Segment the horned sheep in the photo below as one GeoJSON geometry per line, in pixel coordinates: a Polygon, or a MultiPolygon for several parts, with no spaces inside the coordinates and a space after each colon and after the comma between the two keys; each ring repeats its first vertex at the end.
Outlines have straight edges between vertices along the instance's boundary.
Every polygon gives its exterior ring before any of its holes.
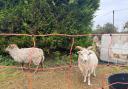
{"type": "Polygon", "coordinates": [[[90,81],[90,77],[92,73],[95,77],[96,75],[95,70],[98,64],[98,59],[94,51],[88,49],[78,46],[75,47],[81,51],[78,51],[78,66],[80,70],[83,75],[84,79],[84,82],[86,82],[86,78],[89,78],[87,79],[88,85],[91,85],[90,81]]]}

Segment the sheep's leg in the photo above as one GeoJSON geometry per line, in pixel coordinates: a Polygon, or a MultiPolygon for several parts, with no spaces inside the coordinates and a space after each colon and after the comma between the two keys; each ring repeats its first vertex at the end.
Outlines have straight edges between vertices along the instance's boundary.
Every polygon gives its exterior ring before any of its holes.
{"type": "Polygon", "coordinates": [[[30,69],[31,63],[30,61],[29,64],[28,69],[30,69]]]}
{"type": "Polygon", "coordinates": [[[43,63],[41,62],[40,64],[43,71],[43,63]]]}
{"type": "Polygon", "coordinates": [[[95,68],[93,71],[93,76],[96,77],[95,68]]]}
{"type": "Polygon", "coordinates": [[[96,67],[95,65],[91,71],[91,75],[92,73],[94,77],[96,77],[96,73],[95,72],[96,67]]]}
{"type": "Polygon", "coordinates": [[[21,65],[22,71],[24,71],[24,67],[23,69],[24,63],[22,61],[21,65]]]}
{"type": "Polygon", "coordinates": [[[43,69],[43,64],[41,60],[40,64],[43,69]]]}
{"type": "Polygon", "coordinates": [[[41,60],[40,64],[43,71],[43,62],[42,61],[44,60],[41,60]]]}
{"type": "Polygon", "coordinates": [[[86,82],[86,76],[84,76],[84,82],[86,82]]]}
{"type": "Polygon", "coordinates": [[[35,70],[34,73],[36,73],[38,69],[39,65],[38,65],[35,70]]]}
{"type": "Polygon", "coordinates": [[[86,72],[84,75],[84,82],[86,82],[87,74],[86,72]]]}
{"type": "Polygon", "coordinates": [[[88,85],[91,85],[90,80],[90,73],[88,73],[88,85]]]}

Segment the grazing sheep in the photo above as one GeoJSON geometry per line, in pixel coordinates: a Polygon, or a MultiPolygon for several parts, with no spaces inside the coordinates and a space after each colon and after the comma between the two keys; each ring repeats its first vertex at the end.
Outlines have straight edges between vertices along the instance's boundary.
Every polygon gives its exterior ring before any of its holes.
{"type": "Polygon", "coordinates": [[[37,65],[37,67],[35,71],[36,72],[38,68],[39,64],[42,64],[44,60],[44,54],[42,49],[36,48],[20,48],[22,49],[18,48],[19,47],[15,44],[11,44],[4,50],[8,52],[9,52],[9,53],[13,59],[17,62],[22,63],[22,70],[23,68],[23,63],[29,63],[29,65],[30,65],[32,61],[34,65],[37,65]]]}
{"type": "Polygon", "coordinates": [[[78,66],[80,70],[84,77],[84,82],[86,82],[86,78],[88,78],[88,85],[91,85],[90,81],[90,77],[93,72],[94,77],[95,75],[96,77],[95,70],[98,64],[98,59],[94,51],[86,49],[87,48],[83,48],[79,46],[75,47],[81,51],[78,51],[78,66]]]}

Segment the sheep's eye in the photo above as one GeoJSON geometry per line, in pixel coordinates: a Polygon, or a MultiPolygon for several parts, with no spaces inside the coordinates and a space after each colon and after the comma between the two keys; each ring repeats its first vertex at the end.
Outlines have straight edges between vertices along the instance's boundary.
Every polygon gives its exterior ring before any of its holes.
{"type": "Polygon", "coordinates": [[[92,53],[90,52],[87,54],[90,55],[92,53]]]}
{"type": "Polygon", "coordinates": [[[82,52],[81,55],[83,55],[82,52]]]}

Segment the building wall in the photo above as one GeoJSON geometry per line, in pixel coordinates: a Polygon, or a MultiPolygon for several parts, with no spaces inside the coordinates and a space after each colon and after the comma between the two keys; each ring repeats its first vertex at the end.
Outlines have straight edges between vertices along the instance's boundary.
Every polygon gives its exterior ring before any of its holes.
{"type": "Polygon", "coordinates": [[[103,36],[102,34],[101,42],[100,57],[101,60],[104,61],[116,63],[122,63],[120,64],[124,63],[127,63],[128,61],[128,34],[111,34],[113,35],[108,34],[104,34],[103,36]]]}

